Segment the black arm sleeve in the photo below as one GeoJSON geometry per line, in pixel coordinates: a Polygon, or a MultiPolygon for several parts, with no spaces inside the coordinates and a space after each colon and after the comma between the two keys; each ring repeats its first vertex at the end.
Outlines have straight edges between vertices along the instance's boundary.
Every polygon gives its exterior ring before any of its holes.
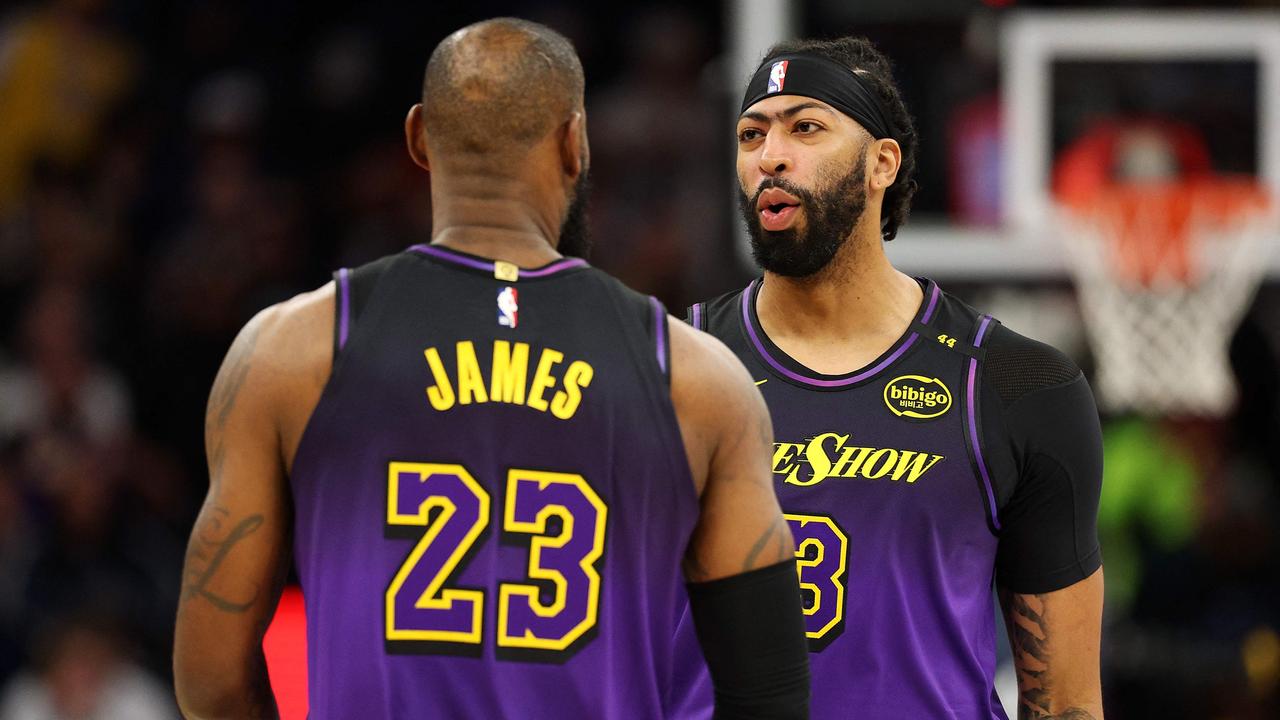
{"type": "Polygon", "coordinates": [[[1044,593],[1064,588],[1092,575],[1102,563],[1097,534],[1097,514],[1103,467],[1101,430],[1096,406],[1088,383],[1076,365],[1055,349],[1000,327],[988,348],[983,414],[985,439],[992,453],[1001,524],[996,564],[998,586],[1019,593],[1044,593]]]}
{"type": "Polygon", "coordinates": [[[716,720],[761,719],[804,719],[809,717],[810,682],[807,640],[795,564],[793,560],[715,581],[688,584],[691,612],[714,687],[716,720]]]}

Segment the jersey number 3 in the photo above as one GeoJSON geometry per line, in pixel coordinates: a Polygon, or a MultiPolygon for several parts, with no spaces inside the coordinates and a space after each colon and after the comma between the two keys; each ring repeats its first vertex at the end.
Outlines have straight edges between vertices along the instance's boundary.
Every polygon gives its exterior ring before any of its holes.
{"type": "Polygon", "coordinates": [[[797,568],[806,618],[806,632],[811,652],[821,651],[843,632],[845,617],[845,597],[847,577],[847,536],[832,518],[820,515],[785,514],[795,540],[797,568]]]}
{"type": "MultiPolygon", "coordinates": [[[[385,639],[389,652],[479,654],[483,641],[486,589],[455,587],[452,582],[484,541],[491,518],[490,494],[459,464],[391,462],[388,471],[387,533],[420,537],[385,591],[385,639]]],[[[500,652],[530,659],[564,660],[597,623],[601,590],[599,564],[604,548],[608,508],[581,475],[511,468],[507,476],[502,528],[504,535],[530,535],[527,576],[532,582],[498,582],[496,643],[500,652]]]]}

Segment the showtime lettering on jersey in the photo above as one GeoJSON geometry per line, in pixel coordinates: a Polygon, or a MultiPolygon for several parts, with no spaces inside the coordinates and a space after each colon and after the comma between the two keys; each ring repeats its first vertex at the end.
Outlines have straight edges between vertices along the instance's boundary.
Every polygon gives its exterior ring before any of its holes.
{"type": "Polygon", "coordinates": [[[909,484],[914,483],[940,461],[944,456],[915,450],[849,446],[851,435],[829,432],[816,435],[806,443],[775,443],[772,468],[774,474],[785,476],[785,483],[800,486],[813,486],[829,478],[840,478],[876,480],[887,477],[894,481],[904,481],[909,484]],[[803,465],[808,465],[808,472],[803,472],[803,465]]]}

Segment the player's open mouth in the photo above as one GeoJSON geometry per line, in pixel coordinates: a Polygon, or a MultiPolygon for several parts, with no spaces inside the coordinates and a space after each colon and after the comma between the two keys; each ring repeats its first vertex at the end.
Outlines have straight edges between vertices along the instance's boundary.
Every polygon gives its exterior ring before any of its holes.
{"type": "Polygon", "coordinates": [[[762,227],[768,231],[779,231],[788,228],[794,221],[800,207],[800,200],[787,192],[777,188],[769,188],[760,194],[757,200],[757,210],[760,215],[762,227]]]}

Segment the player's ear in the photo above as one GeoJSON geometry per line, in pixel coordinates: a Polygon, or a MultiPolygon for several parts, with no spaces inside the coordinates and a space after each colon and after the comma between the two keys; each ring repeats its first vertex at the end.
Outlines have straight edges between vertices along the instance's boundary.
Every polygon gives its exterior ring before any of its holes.
{"type": "Polygon", "coordinates": [[[867,160],[870,171],[868,175],[871,190],[886,190],[895,180],[901,164],[901,149],[897,141],[891,138],[873,140],[870,144],[870,156],[867,160]]]}
{"type": "Polygon", "coordinates": [[[585,124],[585,114],[581,111],[575,111],[561,127],[560,140],[560,156],[563,171],[571,181],[575,181],[586,169],[586,165],[588,161],[585,124]]]}
{"type": "Polygon", "coordinates": [[[405,135],[408,152],[413,162],[430,173],[430,166],[427,152],[426,133],[423,118],[423,106],[419,103],[412,106],[405,120],[405,135]]]}

